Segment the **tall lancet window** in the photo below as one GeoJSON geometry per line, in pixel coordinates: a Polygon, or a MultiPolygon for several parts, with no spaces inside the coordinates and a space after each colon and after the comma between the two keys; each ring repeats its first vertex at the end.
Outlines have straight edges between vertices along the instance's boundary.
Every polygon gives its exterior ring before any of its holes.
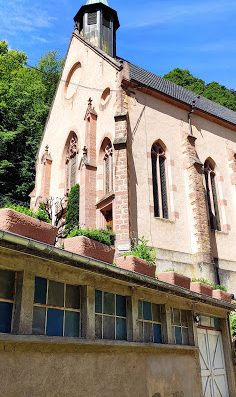
{"type": "Polygon", "coordinates": [[[69,141],[67,149],[66,158],[66,188],[68,192],[76,183],[76,179],[77,161],[78,145],[78,141],[77,136],[73,133],[69,141]]]}
{"type": "Polygon", "coordinates": [[[167,182],[166,171],[166,158],[165,151],[159,143],[154,143],[152,147],[151,153],[152,165],[152,176],[153,190],[154,212],[154,216],[157,217],[164,218],[168,219],[169,215],[168,208],[167,182]]]}
{"type": "Polygon", "coordinates": [[[217,192],[216,180],[216,176],[214,168],[216,168],[212,165],[210,161],[206,161],[204,165],[204,169],[206,186],[207,204],[208,203],[209,218],[211,229],[216,230],[221,230],[220,219],[218,203],[217,192]]]}
{"type": "Polygon", "coordinates": [[[105,149],[104,162],[104,180],[105,194],[107,194],[113,190],[113,150],[111,142],[110,142],[106,145],[105,149]]]}

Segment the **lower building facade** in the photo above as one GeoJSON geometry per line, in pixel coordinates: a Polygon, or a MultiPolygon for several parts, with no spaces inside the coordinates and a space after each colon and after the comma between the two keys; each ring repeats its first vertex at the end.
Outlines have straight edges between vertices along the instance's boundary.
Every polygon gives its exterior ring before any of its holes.
{"type": "Polygon", "coordinates": [[[57,248],[6,232],[0,232],[0,351],[1,397],[19,396],[50,397],[78,396],[95,397],[99,396],[130,397],[234,397],[236,391],[233,359],[233,353],[228,320],[229,311],[235,310],[233,305],[177,287],[137,273],[126,271],[115,266],[77,255],[57,248]]]}

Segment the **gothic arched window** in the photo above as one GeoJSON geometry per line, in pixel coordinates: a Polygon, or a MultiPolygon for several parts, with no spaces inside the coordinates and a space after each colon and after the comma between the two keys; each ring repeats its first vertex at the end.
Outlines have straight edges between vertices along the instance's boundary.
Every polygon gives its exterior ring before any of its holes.
{"type": "Polygon", "coordinates": [[[166,158],[165,151],[159,143],[154,143],[152,147],[151,153],[152,165],[152,178],[153,190],[154,212],[154,216],[157,217],[164,218],[168,219],[169,216],[168,211],[168,200],[167,189],[166,166],[166,158]]]}
{"type": "Polygon", "coordinates": [[[104,193],[107,194],[113,190],[113,150],[111,142],[110,142],[106,145],[105,149],[104,162],[104,193]]]}
{"type": "Polygon", "coordinates": [[[78,141],[77,137],[75,133],[74,132],[69,140],[67,147],[66,156],[66,186],[68,192],[76,183],[76,179],[77,161],[78,145],[78,141]]]}
{"type": "Polygon", "coordinates": [[[208,159],[204,165],[204,169],[206,188],[207,203],[208,203],[209,218],[211,229],[216,230],[221,230],[220,219],[218,203],[217,192],[216,179],[216,175],[214,169],[215,168],[208,159]]]}

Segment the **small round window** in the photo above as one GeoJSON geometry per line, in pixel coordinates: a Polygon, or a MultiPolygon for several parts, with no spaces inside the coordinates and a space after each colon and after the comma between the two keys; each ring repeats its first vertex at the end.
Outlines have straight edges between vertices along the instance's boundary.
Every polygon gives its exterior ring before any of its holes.
{"type": "Polygon", "coordinates": [[[111,91],[109,87],[105,89],[102,94],[101,99],[101,104],[104,106],[108,101],[110,97],[111,91]]]}
{"type": "Polygon", "coordinates": [[[81,70],[81,65],[79,62],[75,64],[70,71],[66,80],[65,87],[65,98],[68,99],[72,98],[76,93],[77,92],[80,80],[81,70]]]}

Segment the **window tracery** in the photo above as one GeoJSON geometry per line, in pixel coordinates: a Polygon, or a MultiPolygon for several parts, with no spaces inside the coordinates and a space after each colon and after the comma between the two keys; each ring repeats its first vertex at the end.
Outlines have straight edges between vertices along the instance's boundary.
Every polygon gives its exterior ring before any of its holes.
{"type": "Polygon", "coordinates": [[[67,190],[70,190],[76,183],[76,176],[77,164],[78,144],[78,140],[77,135],[73,134],[69,141],[66,153],[66,186],[67,190]]]}
{"type": "Polygon", "coordinates": [[[105,195],[113,190],[113,150],[111,142],[108,143],[105,148],[104,163],[104,175],[105,195]]]}

